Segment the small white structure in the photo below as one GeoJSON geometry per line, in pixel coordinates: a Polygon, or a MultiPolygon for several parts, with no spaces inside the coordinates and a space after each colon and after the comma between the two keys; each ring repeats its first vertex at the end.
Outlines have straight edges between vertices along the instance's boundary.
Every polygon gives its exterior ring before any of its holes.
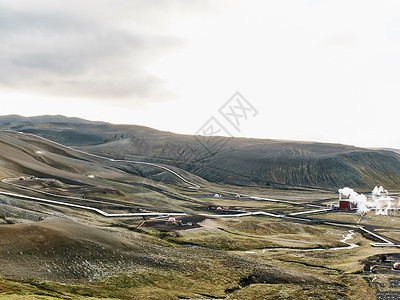
{"type": "Polygon", "coordinates": [[[327,205],[327,208],[332,209],[338,209],[339,207],[339,205],[335,203],[331,203],[327,205]]]}
{"type": "Polygon", "coordinates": [[[176,218],[172,217],[169,217],[168,222],[170,224],[176,224],[176,218]]]}
{"type": "Polygon", "coordinates": [[[217,192],[214,196],[214,198],[223,198],[221,197],[223,196],[218,193],[217,192]]]}

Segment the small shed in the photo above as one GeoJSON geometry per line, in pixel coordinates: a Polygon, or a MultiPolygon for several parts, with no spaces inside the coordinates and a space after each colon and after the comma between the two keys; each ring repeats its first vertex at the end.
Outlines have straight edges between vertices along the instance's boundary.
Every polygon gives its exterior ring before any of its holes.
{"type": "Polygon", "coordinates": [[[363,267],[363,272],[371,272],[372,270],[371,271],[371,266],[368,264],[364,264],[363,267]]]}
{"type": "Polygon", "coordinates": [[[378,261],[381,262],[386,262],[387,260],[387,256],[383,254],[381,256],[380,254],[378,261]]]}
{"type": "Polygon", "coordinates": [[[339,209],[341,210],[348,211],[357,209],[357,203],[351,201],[347,199],[341,199],[339,202],[339,209]]]}
{"type": "Polygon", "coordinates": [[[168,222],[168,223],[173,224],[177,223],[176,222],[176,218],[172,217],[169,217],[168,222]]]}
{"type": "Polygon", "coordinates": [[[393,269],[393,270],[400,271],[400,262],[396,262],[395,264],[394,262],[393,269]]]}
{"type": "Polygon", "coordinates": [[[19,180],[23,181],[21,180],[25,180],[25,177],[21,176],[20,175],[19,180]]]}

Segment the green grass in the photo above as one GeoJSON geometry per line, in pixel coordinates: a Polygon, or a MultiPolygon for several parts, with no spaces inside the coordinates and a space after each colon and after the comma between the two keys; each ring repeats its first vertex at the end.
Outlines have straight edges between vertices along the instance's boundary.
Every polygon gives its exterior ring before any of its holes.
{"type": "Polygon", "coordinates": [[[29,280],[14,280],[2,278],[0,276],[0,299],[77,299],[98,299],[115,298],[111,295],[100,291],[103,287],[87,285],[66,285],[57,283],[45,282],[41,282],[33,279],[29,280]],[[93,297],[95,294],[100,298],[93,297]]]}
{"type": "Polygon", "coordinates": [[[306,285],[302,286],[290,284],[254,284],[234,292],[230,296],[231,299],[251,299],[255,300],[272,299],[335,299],[346,298],[346,294],[343,287],[337,286],[333,286],[329,287],[325,286],[316,286],[306,285]]]}
{"type": "Polygon", "coordinates": [[[0,278],[0,298],[3,299],[160,299],[197,298],[202,295],[213,298],[226,298],[225,290],[236,287],[240,278],[235,279],[227,273],[216,270],[213,273],[213,277],[210,277],[209,270],[201,269],[184,273],[172,270],[168,271],[156,270],[158,271],[145,270],[112,276],[104,281],[88,284],[89,283],[75,285],[33,280],[19,281],[0,278]]]}
{"type": "Polygon", "coordinates": [[[256,238],[244,237],[239,235],[229,234],[209,234],[209,235],[193,237],[177,238],[175,237],[167,238],[168,241],[178,243],[186,243],[195,245],[207,248],[216,250],[233,251],[244,251],[248,250],[268,248],[275,247],[279,247],[280,245],[272,242],[265,239],[254,237],[256,238]]]}

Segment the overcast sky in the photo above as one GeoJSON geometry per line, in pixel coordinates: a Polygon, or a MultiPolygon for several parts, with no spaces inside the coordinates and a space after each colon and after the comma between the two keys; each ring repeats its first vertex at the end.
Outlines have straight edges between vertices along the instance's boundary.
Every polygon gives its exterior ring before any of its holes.
{"type": "Polygon", "coordinates": [[[237,136],[318,141],[350,144],[360,146],[400,148],[399,122],[400,116],[400,1],[280,0],[273,1],[231,0],[63,0],[0,0],[0,84],[1,114],[18,114],[27,116],[49,114],[58,114],[119,123],[144,125],[159,129],[188,134],[198,133],[212,123],[221,127],[220,134],[237,136]],[[238,90],[244,99],[229,99],[238,90]]]}

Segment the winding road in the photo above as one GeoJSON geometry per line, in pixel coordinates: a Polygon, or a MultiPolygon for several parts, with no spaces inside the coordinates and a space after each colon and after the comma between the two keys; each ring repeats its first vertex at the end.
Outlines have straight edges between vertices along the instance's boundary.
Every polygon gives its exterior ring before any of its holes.
{"type": "Polygon", "coordinates": [[[138,164],[147,165],[162,169],[169,172],[184,182],[195,188],[200,188],[200,186],[186,179],[171,169],[166,167],[162,165],[146,162],[137,161],[131,160],[127,160],[115,159],[87,152],[67,146],[51,140],[45,138],[34,134],[21,132],[20,131],[6,130],[0,130],[0,132],[8,132],[15,133],[23,135],[30,136],[43,140],[47,142],[64,148],[79,153],[89,156],[102,159],[107,161],[114,162],[121,162],[125,163],[138,164]]]}

